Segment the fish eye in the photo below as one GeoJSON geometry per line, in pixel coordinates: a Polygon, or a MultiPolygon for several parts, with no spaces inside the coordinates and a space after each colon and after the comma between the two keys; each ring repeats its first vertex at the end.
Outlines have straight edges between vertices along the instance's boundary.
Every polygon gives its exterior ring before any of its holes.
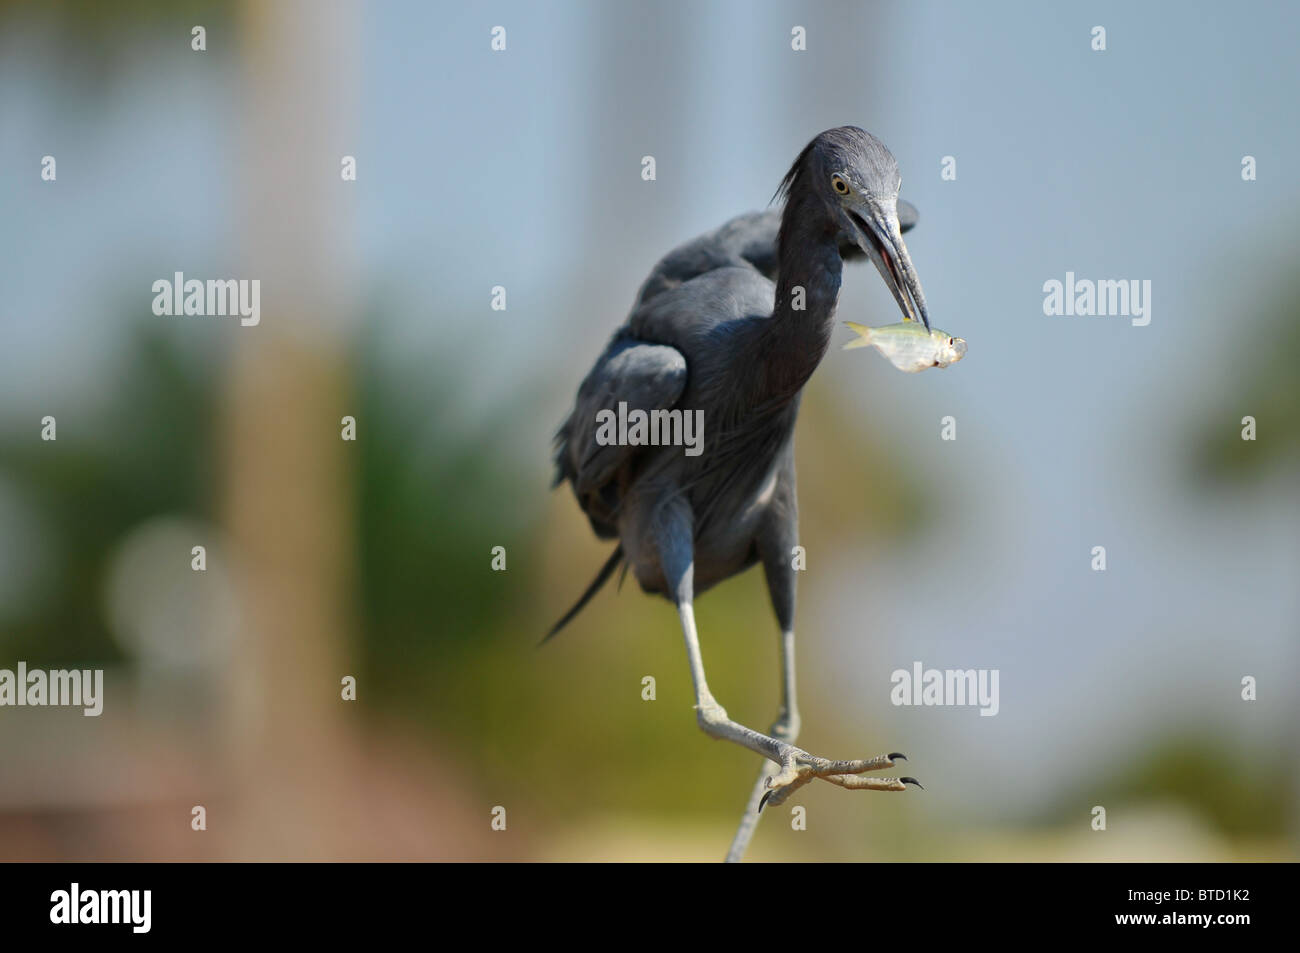
{"type": "Polygon", "coordinates": [[[836,193],[843,195],[847,195],[850,189],[846,181],[837,174],[832,176],[832,186],[836,193]]]}

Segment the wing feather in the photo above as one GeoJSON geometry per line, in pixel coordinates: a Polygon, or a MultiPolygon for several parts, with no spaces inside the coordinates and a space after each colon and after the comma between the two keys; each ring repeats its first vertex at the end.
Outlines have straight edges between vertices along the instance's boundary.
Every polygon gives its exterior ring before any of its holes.
{"type": "Polygon", "coordinates": [[[621,338],[613,342],[582,384],[572,412],[559,434],[557,452],[558,480],[570,479],[580,500],[599,492],[642,447],[602,443],[597,438],[600,427],[596,416],[605,409],[618,414],[620,403],[626,404],[627,411],[642,410],[647,412],[670,409],[676,404],[686,385],[687,369],[685,358],[677,349],[666,345],[649,344],[630,338],[621,338]]]}

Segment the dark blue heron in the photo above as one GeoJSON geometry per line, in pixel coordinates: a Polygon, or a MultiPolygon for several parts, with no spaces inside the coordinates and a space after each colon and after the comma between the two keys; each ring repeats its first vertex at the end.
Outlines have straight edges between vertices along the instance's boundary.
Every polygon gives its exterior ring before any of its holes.
{"type": "Polygon", "coordinates": [[[743,745],[780,766],[774,775],[761,774],[728,859],[740,859],[764,803],[779,803],[815,777],[849,788],[900,791],[915,779],[862,777],[863,773],[893,767],[897,753],[866,760],[832,761],[795,747],[800,725],[795,688],[794,633],[796,576],[791,557],[798,540],[793,435],[802,389],[829,349],[844,260],[865,256],[875,264],[906,319],[930,323],[922,289],[901,234],[915,222],[915,210],[897,200],[901,182],[896,160],[883,144],[859,127],[839,127],[820,134],[802,150],[779,187],[785,209],[742,216],[666,255],[643,285],[631,311],[581,385],[573,410],[556,435],[556,485],[568,480],[597,537],[620,541],[590,587],[546,637],[565,626],[619,566],[631,570],[644,591],[672,599],[678,609],[695,690],[698,724],[707,734],[743,745]],[[731,720],[708,688],[693,612],[692,600],[712,586],[761,561],[780,632],[781,704],[768,735],[731,720]],[[707,429],[699,456],[686,455],[680,446],[627,445],[601,438],[600,415],[622,404],[629,410],[701,412],[707,429]]]}

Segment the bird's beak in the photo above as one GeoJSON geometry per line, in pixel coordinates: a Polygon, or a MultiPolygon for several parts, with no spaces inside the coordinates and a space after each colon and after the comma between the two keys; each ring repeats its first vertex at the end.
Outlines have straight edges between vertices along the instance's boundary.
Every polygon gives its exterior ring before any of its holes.
{"type": "Polygon", "coordinates": [[[906,320],[920,320],[929,331],[930,324],[922,287],[902,237],[896,203],[883,203],[865,198],[847,213],[857,230],[856,242],[873,262],[896,300],[906,320]]]}

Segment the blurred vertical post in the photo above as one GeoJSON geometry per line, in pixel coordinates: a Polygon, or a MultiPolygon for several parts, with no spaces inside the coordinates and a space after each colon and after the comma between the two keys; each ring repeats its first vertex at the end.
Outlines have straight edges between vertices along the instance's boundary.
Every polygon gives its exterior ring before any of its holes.
{"type": "Polygon", "coordinates": [[[355,445],[341,440],[341,416],[355,415],[349,370],[348,325],[356,309],[352,197],[356,183],[341,179],[341,157],[354,153],[352,134],[356,112],[356,10],[352,3],[245,0],[240,9],[241,92],[237,148],[238,276],[261,279],[261,324],[240,328],[223,398],[223,509],[239,561],[244,613],[225,694],[230,708],[224,736],[235,768],[236,830],[230,848],[242,858],[317,859],[332,856],[331,772],[340,771],[347,739],[339,680],[352,671],[346,661],[354,586],[351,470],[355,445]]]}

